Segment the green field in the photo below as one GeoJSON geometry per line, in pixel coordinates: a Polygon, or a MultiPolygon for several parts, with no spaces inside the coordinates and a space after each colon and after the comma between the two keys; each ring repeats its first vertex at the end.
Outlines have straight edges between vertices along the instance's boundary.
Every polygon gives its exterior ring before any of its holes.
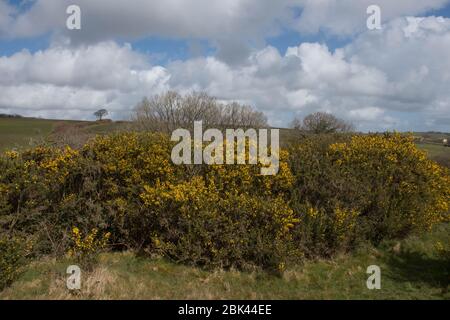
{"type": "Polygon", "coordinates": [[[428,154],[430,158],[440,157],[441,156],[450,155],[450,147],[448,147],[441,145],[423,143],[419,143],[417,144],[420,149],[425,150],[428,154]]]}
{"type": "MultiPolygon", "coordinates": [[[[101,135],[129,129],[131,125],[129,122],[119,122],[105,121],[99,122],[56,120],[48,120],[28,118],[0,118],[0,152],[10,149],[20,149],[28,146],[32,146],[45,141],[59,141],[77,147],[89,138],[99,134],[101,135]]],[[[446,147],[437,143],[437,141],[441,141],[443,137],[447,137],[450,134],[424,133],[415,133],[415,136],[423,137],[423,141],[417,144],[418,147],[428,152],[430,158],[445,166],[450,167],[450,147],[446,147]]],[[[281,129],[280,133],[280,137],[282,144],[287,141],[293,141],[301,136],[289,129],[281,129]]]]}
{"type": "Polygon", "coordinates": [[[53,120],[47,120],[23,118],[0,118],[0,151],[3,151],[7,149],[20,148],[29,145],[31,145],[36,142],[43,141],[52,132],[57,121],[53,120]]]}
{"type": "Polygon", "coordinates": [[[18,149],[34,145],[46,141],[53,141],[57,134],[63,133],[67,131],[67,135],[72,135],[77,134],[89,137],[98,134],[105,134],[124,129],[129,124],[122,122],[109,122],[105,121],[101,122],[74,121],[64,120],[49,120],[29,118],[0,118],[0,152],[10,149],[18,149]]]}
{"type": "Polygon", "coordinates": [[[446,166],[450,168],[450,147],[443,146],[443,145],[424,143],[418,143],[417,146],[421,149],[427,152],[429,158],[434,160],[440,164],[444,166],[446,166]]]}
{"type": "MultiPolygon", "coordinates": [[[[108,121],[98,122],[58,120],[52,120],[29,118],[0,118],[0,152],[8,149],[19,148],[37,143],[43,141],[48,138],[62,127],[66,128],[76,128],[78,132],[91,135],[100,134],[105,134],[130,128],[130,122],[112,122],[108,121]]],[[[430,158],[441,157],[450,157],[450,147],[445,147],[437,143],[444,137],[450,137],[450,134],[442,133],[443,134],[431,133],[415,133],[416,136],[420,136],[424,138],[423,142],[418,143],[418,147],[428,152],[430,158]]],[[[281,129],[281,141],[296,139],[299,135],[288,129],[281,129]]]]}
{"type": "Polygon", "coordinates": [[[66,267],[74,262],[67,259],[60,260],[46,259],[32,263],[12,286],[0,293],[0,299],[450,299],[449,285],[450,273],[448,255],[444,256],[437,248],[440,243],[447,246],[450,241],[450,224],[445,224],[436,227],[433,231],[421,236],[412,236],[400,242],[384,242],[377,248],[370,246],[361,248],[351,255],[343,254],[332,260],[309,261],[297,266],[292,266],[280,277],[260,272],[249,273],[234,271],[209,271],[177,264],[158,258],[139,258],[130,252],[101,254],[99,265],[91,272],[82,274],[82,287],[80,292],[72,295],[66,287],[66,267]],[[381,269],[381,290],[369,290],[366,286],[367,275],[366,270],[369,265],[378,265],[381,269]]]}

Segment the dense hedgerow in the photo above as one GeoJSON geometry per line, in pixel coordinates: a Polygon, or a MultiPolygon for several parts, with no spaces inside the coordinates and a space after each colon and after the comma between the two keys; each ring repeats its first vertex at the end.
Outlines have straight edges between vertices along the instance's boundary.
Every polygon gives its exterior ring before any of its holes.
{"type": "Polygon", "coordinates": [[[303,140],[280,152],[280,172],[275,176],[260,176],[259,167],[250,165],[177,166],[172,164],[170,156],[173,144],[166,136],[146,133],[122,133],[95,138],[79,150],[39,147],[22,153],[10,152],[0,158],[0,230],[33,238],[38,253],[64,255],[73,244],[71,235],[75,226],[83,235],[97,229],[100,234],[110,234],[109,242],[114,250],[132,249],[149,254],[160,254],[180,262],[210,267],[258,267],[282,270],[287,260],[305,255],[331,255],[337,250],[347,250],[362,240],[376,243],[383,239],[401,237],[415,230],[423,229],[447,218],[450,194],[449,170],[440,167],[417,150],[410,138],[396,134],[335,137],[319,136],[303,140]]]}
{"type": "Polygon", "coordinates": [[[313,136],[290,148],[290,166],[295,176],[295,182],[291,205],[295,211],[303,213],[301,221],[294,231],[305,252],[312,254],[330,254],[341,248],[347,249],[362,240],[377,244],[384,239],[404,237],[412,231],[428,229],[436,223],[449,220],[450,178],[448,169],[441,167],[427,158],[425,153],[417,149],[411,137],[398,134],[377,135],[342,136],[338,137],[313,136]]]}

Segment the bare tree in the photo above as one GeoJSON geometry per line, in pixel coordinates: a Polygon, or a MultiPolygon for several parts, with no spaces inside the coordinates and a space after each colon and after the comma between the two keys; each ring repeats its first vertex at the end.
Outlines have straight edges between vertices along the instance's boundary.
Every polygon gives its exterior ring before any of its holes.
{"type": "Polygon", "coordinates": [[[302,130],[303,125],[302,123],[302,119],[298,117],[295,117],[292,121],[290,125],[291,128],[297,130],[302,130]]]}
{"type": "Polygon", "coordinates": [[[134,108],[134,121],[139,125],[141,129],[152,131],[170,131],[171,126],[175,126],[180,122],[179,115],[180,117],[179,111],[181,104],[181,96],[175,92],[168,91],[165,95],[156,95],[149,99],[146,97],[134,108]]]}
{"type": "Polygon", "coordinates": [[[292,121],[291,126],[292,128],[303,131],[316,134],[322,134],[337,133],[350,132],[354,130],[353,124],[349,123],[342,119],[340,119],[329,113],[323,112],[317,112],[306,116],[303,120],[296,118],[292,121]]]}
{"type": "Polygon", "coordinates": [[[261,112],[254,110],[251,106],[242,105],[235,102],[226,105],[222,105],[221,123],[223,126],[242,127],[248,127],[255,128],[266,127],[268,126],[267,121],[268,123],[267,117],[261,112]]]}
{"type": "Polygon", "coordinates": [[[150,98],[145,98],[135,107],[134,112],[133,119],[135,123],[140,129],[152,131],[159,131],[169,133],[178,128],[183,127],[191,127],[195,121],[203,121],[204,127],[223,127],[227,126],[238,127],[263,127],[267,126],[267,119],[262,112],[258,112],[249,106],[241,105],[235,102],[226,105],[218,102],[215,98],[201,92],[193,92],[184,96],[176,92],[170,91],[161,95],[156,95],[150,98]]]}
{"type": "Polygon", "coordinates": [[[96,116],[99,121],[101,121],[104,116],[108,115],[108,111],[105,109],[101,109],[95,112],[94,113],[95,117],[96,116]]]}

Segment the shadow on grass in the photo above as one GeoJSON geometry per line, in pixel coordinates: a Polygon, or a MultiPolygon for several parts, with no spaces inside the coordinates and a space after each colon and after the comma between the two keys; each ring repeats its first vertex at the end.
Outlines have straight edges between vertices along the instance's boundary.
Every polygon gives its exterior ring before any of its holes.
{"type": "Polygon", "coordinates": [[[391,255],[386,259],[386,263],[390,266],[391,270],[389,277],[397,281],[420,283],[425,283],[434,287],[437,287],[445,289],[450,285],[450,260],[443,258],[433,258],[421,253],[412,251],[402,252],[396,255],[391,255]]]}

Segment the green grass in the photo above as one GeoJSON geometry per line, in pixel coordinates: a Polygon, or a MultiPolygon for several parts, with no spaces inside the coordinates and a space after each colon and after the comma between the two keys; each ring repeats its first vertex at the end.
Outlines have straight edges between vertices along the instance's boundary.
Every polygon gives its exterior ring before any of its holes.
{"type": "Polygon", "coordinates": [[[417,132],[413,133],[415,137],[420,137],[424,140],[421,142],[428,143],[434,143],[441,144],[443,139],[450,139],[450,133],[446,133],[440,132],[439,133],[435,132],[417,132]]]}
{"type": "Polygon", "coordinates": [[[31,144],[37,141],[41,141],[47,137],[52,131],[55,125],[59,121],[53,120],[47,120],[24,118],[0,118],[0,151],[3,151],[7,149],[20,148],[31,144]]]}
{"type": "Polygon", "coordinates": [[[97,122],[61,120],[48,120],[29,118],[0,118],[0,152],[12,149],[19,149],[46,141],[53,141],[54,135],[68,130],[68,135],[78,134],[81,136],[94,136],[97,134],[106,134],[127,129],[129,124],[126,122],[97,122]]]}
{"type": "Polygon", "coordinates": [[[443,166],[450,168],[450,147],[447,147],[442,145],[432,144],[422,143],[418,143],[417,145],[420,149],[424,150],[428,153],[428,157],[443,166]]]}
{"type": "Polygon", "coordinates": [[[449,260],[439,254],[435,246],[438,241],[448,248],[450,241],[450,224],[437,226],[432,232],[419,236],[413,236],[400,242],[385,242],[378,248],[369,247],[361,248],[353,255],[342,255],[332,260],[311,261],[289,268],[281,278],[258,272],[248,273],[236,271],[209,271],[177,264],[159,258],[151,259],[137,257],[131,253],[109,253],[101,255],[99,265],[90,273],[82,273],[82,290],[77,294],[71,294],[65,287],[66,276],[65,271],[71,261],[65,259],[60,261],[45,259],[31,264],[18,280],[9,288],[0,293],[0,299],[190,299],[450,299],[449,288],[449,260]],[[367,290],[366,285],[367,275],[366,270],[372,263],[381,267],[381,290],[367,290]]]}
{"type": "Polygon", "coordinates": [[[421,149],[427,152],[430,158],[440,157],[441,156],[449,156],[450,158],[450,147],[447,147],[443,145],[430,144],[424,143],[418,143],[417,146],[421,149]]]}

